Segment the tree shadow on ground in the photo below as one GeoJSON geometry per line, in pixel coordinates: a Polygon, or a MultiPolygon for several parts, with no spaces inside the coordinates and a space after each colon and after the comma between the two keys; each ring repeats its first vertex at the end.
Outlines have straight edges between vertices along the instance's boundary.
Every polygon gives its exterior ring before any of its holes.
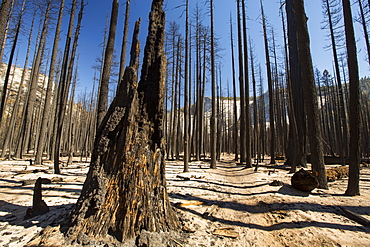
{"type": "Polygon", "coordinates": [[[178,182],[182,183],[185,182],[194,182],[206,184],[214,185],[218,186],[227,187],[238,189],[247,189],[259,187],[269,184],[267,183],[258,184],[252,185],[245,185],[245,183],[221,183],[210,181],[198,179],[192,179],[188,181],[180,179],[167,179],[167,181],[178,182]],[[236,184],[241,184],[244,186],[239,186],[236,184]]]}
{"type": "Polygon", "coordinates": [[[75,204],[69,204],[54,206],[49,206],[50,211],[43,215],[39,215],[28,219],[24,219],[26,212],[29,207],[10,203],[2,200],[0,200],[0,211],[7,214],[0,216],[0,222],[7,222],[11,225],[18,226],[22,226],[28,228],[35,226],[44,228],[49,225],[54,226],[65,220],[67,216],[72,209],[75,204]]]}
{"type": "Polygon", "coordinates": [[[271,187],[272,189],[268,191],[260,192],[249,193],[233,192],[220,190],[219,188],[227,187],[238,189],[251,189],[270,185],[268,183],[264,183],[247,186],[238,186],[230,184],[222,184],[220,183],[201,180],[192,180],[188,181],[180,180],[169,180],[175,182],[188,182],[192,181],[200,184],[204,184],[217,186],[218,188],[202,186],[203,185],[197,186],[196,184],[188,185],[176,185],[176,187],[193,189],[200,190],[205,190],[217,193],[232,195],[247,196],[251,196],[269,194],[273,193],[285,195],[303,197],[308,197],[310,194],[310,192],[304,192],[294,189],[291,185],[285,184],[277,190],[273,189],[277,187],[271,187]]]}
{"type": "MultiPolygon", "coordinates": [[[[217,205],[221,208],[225,208],[245,212],[252,214],[258,214],[284,210],[287,211],[299,210],[303,212],[308,212],[308,211],[333,214],[343,216],[339,207],[335,205],[324,205],[313,203],[302,202],[288,203],[279,202],[273,203],[266,203],[261,201],[256,205],[250,205],[237,202],[227,202],[216,200],[211,200],[190,195],[172,194],[168,195],[173,198],[190,201],[198,201],[203,202],[204,205],[217,205]]],[[[336,229],[370,233],[370,228],[361,226],[340,224],[328,222],[321,222],[309,220],[279,223],[268,226],[263,226],[256,224],[247,223],[240,221],[234,221],[212,216],[212,220],[225,224],[243,227],[245,227],[269,231],[284,229],[302,228],[316,226],[314,227],[336,229]]],[[[360,214],[370,214],[370,206],[366,207],[356,206],[345,206],[344,208],[360,214]]],[[[178,209],[189,212],[195,215],[202,217],[203,215],[197,211],[187,207],[176,206],[178,209]]]]}

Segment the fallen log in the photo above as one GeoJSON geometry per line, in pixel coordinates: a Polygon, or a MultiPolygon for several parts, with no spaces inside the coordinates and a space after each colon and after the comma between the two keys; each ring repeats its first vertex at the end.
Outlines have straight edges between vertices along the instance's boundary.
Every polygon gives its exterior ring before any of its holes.
{"type": "Polygon", "coordinates": [[[220,228],[216,229],[211,233],[214,235],[220,236],[233,238],[237,238],[239,237],[239,233],[234,230],[235,229],[230,227],[226,227],[224,228],[220,228]]]}
{"type": "Polygon", "coordinates": [[[181,203],[179,202],[174,205],[177,207],[192,206],[197,206],[205,204],[203,203],[205,202],[195,201],[191,201],[193,202],[181,203]]]}
{"type": "Polygon", "coordinates": [[[370,227],[370,220],[367,219],[360,215],[353,212],[342,207],[338,207],[341,209],[345,216],[354,221],[364,226],[370,227]]]}

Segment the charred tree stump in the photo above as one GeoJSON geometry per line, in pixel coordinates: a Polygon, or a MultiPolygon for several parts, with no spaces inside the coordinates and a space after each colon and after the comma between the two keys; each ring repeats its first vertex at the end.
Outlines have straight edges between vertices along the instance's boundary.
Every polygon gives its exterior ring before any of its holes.
{"type": "Polygon", "coordinates": [[[50,211],[48,206],[47,205],[42,199],[42,188],[41,183],[42,185],[43,180],[40,176],[36,181],[34,189],[33,201],[33,205],[32,208],[28,208],[25,215],[24,219],[29,219],[34,217],[38,215],[42,215],[47,213],[50,211]]]}
{"type": "Polygon", "coordinates": [[[163,132],[163,118],[164,104],[166,59],[164,51],[164,35],[165,15],[163,9],[163,0],[153,0],[148,33],[140,82],[137,84],[137,77],[139,46],[136,32],[132,45],[130,66],[126,69],[123,79],[118,88],[117,96],[112,103],[97,133],[90,168],[79,199],[71,215],[70,225],[66,235],[73,241],[85,242],[102,241],[123,241],[137,237],[142,230],[154,232],[165,231],[179,228],[179,222],[169,202],[166,186],[163,132]]]}

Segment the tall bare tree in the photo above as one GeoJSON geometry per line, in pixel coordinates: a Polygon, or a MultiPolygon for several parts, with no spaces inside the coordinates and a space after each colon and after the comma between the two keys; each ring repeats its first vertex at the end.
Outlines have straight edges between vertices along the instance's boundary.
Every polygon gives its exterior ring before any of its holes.
{"type": "Polygon", "coordinates": [[[56,119],[57,127],[55,131],[56,138],[54,150],[54,171],[56,174],[60,174],[59,159],[63,127],[66,109],[70,85],[72,80],[73,70],[75,63],[77,48],[82,21],[84,8],[85,7],[84,0],[81,0],[80,4],[80,8],[77,19],[77,23],[73,41],[72,48],[70,51],[70,44],[72,36],[70,30],[72,29],[74,21],[74,17],[77,6],[77,1],[74,0],[72,4],[72,11],[70,20],[70,24],[68,34],[71,36],[67,36],[65,51],[63,61],[62,74],[61,72],[60,81],[59,92],[56,119]]]}
{"type": "Polygon", "coordinates": [[[104,116],[108,106],[108,100],[109,82],[111,73],[111,69],[113,58],[115,40],[118,15],[119,5],[119,0],[112,0],[112,9],[110,23],[108,38],[105,54],[102,72],[100,84],[99,89],[98,101],[97,112],[97,122],[96,127],[98,128],[104,116]]]}
{"type": "MultiPolygon", "coordinates": [[[[16,47],[17,45],[19,35],[24,13],[25,7],[25,0],[24,0],[22,6],[18,19],[16,26],[15,34],[9,58],[7,69],[5,76],[1,97],[0,110],[0,123],[2,122],[5,105],[5,103],[7,96],[7,92],[10,74],[12,66],[14,56],[16,47]]],[[[0,15],[2,10],[1,8],[0,15]]],[[[0,7],[2,8],[3,6],[0,7]]],[[[0,39],[1,41],[1,36],[0,39]]]]}
{"type": "Polygon", "coordinates": [[[129,22],[130,4],[130,0],[126,0],[125,18],[124,25],[123,38],[121,52],[121,56],[119,74],[118,85],[119,85],[124,73],[125,68],[126,64],[126,58],[127,42],[128,38],[129,22]]]}
{"type": "Polygon", "coordinates": [[[190,122],[189,111],[189,2],[190,1],[186,0],[186,7],[185,36],[185,76],[184,81],[185,79],[184,90],[184,172],[188,172],[189,170],[189,126],[190,122]]]}
{"type": "Polygon", "coordinates": [[[240,164],[243,164],[246,160],[246,119],[245,106],[246,98],[245,100],[244,81],[244,69],[243,60],[244,62],[242,39],[243,39],[242,32],[241,18],[240,7],[240,0],[238,0],[237,3],[237,12],[238,18],[237,16],[238,24],[238,48],[239,56],[238,54],[239,64],[239,79],[240,101],[240,113],[241,111],[240,118],[240,164]]]}
{"type": "Polygon", "coordinates": [[[294,10],[294,0],[287,0],[285,5],[287,17],[287,24],[289,59],[289,78],[288,89],[290,101],[290,115],[289,138],[287,157],[287,165],[291,165],[291,172],[295,172],[296,166],[301,166],[306,167],[306,138],[307,136],[306,123],[305,119],[306,117],[303,92],[303,88],[301,71],[301,67],[298,50],[296,18],[296,14],[294,10]]]}
{"type": "Polygon", "coordinates": [[[359,77],[355,36],[354,31],[350,0],[342,0],[343,13],[344,19],[346,39],[347,56],[349,79],[350,102],[349,115],[350,139],[349,161],[350,163],[348,186],[345,194],[351,196],[360,195],[359,179],[360,175],[359,167],[360,161],[360,127],[361,123],[360,112],[360,100],[359,77]]]}
{"type": "MultiPolygon", "coordinates": [[[[7,18],[9,18],[9,14],[10,12],[9,10],[13,1],[14,0],[2,0],[2,2],[0,8],[0,54],[3,54],[4,45],[3,47],[3,45],[7,30],[6,29],[7,22],[7,18]]],[[[2,55],[0,57],[0,62],[2,59],[2,55]]]]}
{"type": "Polygon", "coordinates": [[[216,110],[217,112],[216,103],[216,81],[215,60],[215,53],[214,32],[214,11],[213,0],[210,0],[210,4],[211,24],[211,71],[212,99],[212,110],[210,124],[210,130],[211,128],[210,137],[210,142],[211,148],[210,146],[211,160],[211,167],[212,169],[216,169],[216,144],[217,146],[216,140],[217,136],[216,121],[217,123],[216,116],[216,110]]]}
{"type": "Polygon", "coordinates": [[[55,32],[53,48],[52,52],[49,72],[48,83],[46,94],[44,107],[42,121],[39,132],[40,131],[37,148],[35,160],[35,164],[41,164],[42,160],[42,156],[46,142],[47,128],[51,111],[51,105],[52,107],[51,101],[54,97],[53,92],[56,69],[58,50],[61,30],[64,8],[64,4],[65,0],[61,0],[59,10],[58,20],[55,32]]]}
{"type": "Polygon", "coordinates": [[[236,95],[236,83],[235,68],[234,41],[233,31],[232,18],[230,14],[230,31],[231,47],[232,63],[232,67],[233,87],[233,101],[234,105],[233,106],[234,120],[233,124],[234,136],[233,134],[234,145],[235,161],[239,160],[238,159],[238,129],[239,131],[238,124],[238,114],[236,95]]]}
{"type": "Polygon", "coordinates": [[[266,21],[263,8],[262,1],[263,0],[260,0],[261,11],[262,17],[262,21],[264,37],[265,52],[267,71],[268,84],[269,102],[269,112],[270,134],[270,155],[271,157],[270,164],[274,164],[276,163],[275,158],[275,122],[274,117],[275,113],[274,108],[274,92],[272,78],[271,63],[270,61],[269,46],[267,34],[266,21]]]}
{"type": "Polygon", "coordinates": [[[248,48],[247,25],[246,9],[245,4],[245,0],[242,0],[242,4],[243,26],[243,36],[244,58],[244,69],[245,73],[244,77],[245,83],[244,81],[245,89],[245,123],[246,127],[245,128],[245,135],[246,141],[245,139],[246,147],[245,145],[246,153],[246,168],[251,168],[252,166],[251,143],[251,125],[249,95],[249,73],[248,48]]]}
{"type": "Polygon", "coordinates": [[[39,79],[40,68],[42,63],[42,59],[45,47],[46,39],[47,37],[48,27],[50,20],[51,5],[51,1],[47,1],[43,19],[42,30],[40,35],[40,39],[38,45],[35,55],[35,59],[33,62],[33,64],[29,86],[29,88],[26,111],[26,116],[24,121],[25,125],[25,128],[22,148],[21,153],[28,151],[29,147],[29,141],[32,135],[31,126],[33,122],[35,106],[37,95],[37,91],[39,79]]]}
{"type": "Polygon", "coordinates": [[[367,53],[367,59],[370,66],[370,43],[368,31],[368,28],[365,16],[365,12],[363,6],[362,0],[358,0],[357,2],[358,2],[360,10],[360,22],[362,26],[364,34],[365,41],[367,53]]]}
{"type": "Polygon", "coordinates": [[[324,0],[323,6],[324,10],[324,17],[327,18],[327,23],[324,27],[328,27],[330,34],[331,46],[333,54],[335,72],[339,93],[339,107],[341,122],[340,121],[342,131],[340,131],[339,140],[341,147],[339,151],[342,159],[342,164],[344,164],[344,157],[347,156],[348,150],[347,146],[348,140],[348,133],[346,113],[345,109],[344,96],[342,85],[342,81],[341,76],[338,55],[338,39],[344,34],[340,31],[338,31],[339,22],[341,21],[340,9],[340,5],[339,1],[335,0],[324,0]]]}
{"type": "Polygon", "coordinates": [[[299,53],[299,57],[301,64],[301,69],[302,77],[306,79],[303,81],[304,89],[304,100],[307,113],[307,120],[309,135],[309,139],[311,155],[311,160],[313,173],[318,177],[319,187],[323,189],[328,189],[325,165],[324,166],[323,148],[320,123],[320,121],[316,91],[310,47],[310,43],[307,25],[307,18],[304,7],[304,0],[294,0],[294,6],[297,29],[297,37],[299,53]]]}

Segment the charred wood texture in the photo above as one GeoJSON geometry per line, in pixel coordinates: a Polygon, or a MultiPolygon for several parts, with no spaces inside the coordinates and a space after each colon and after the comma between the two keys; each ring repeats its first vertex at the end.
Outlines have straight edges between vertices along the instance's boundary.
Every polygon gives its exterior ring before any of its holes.
{"type": "Polygon", "coordinates": [[[36,181],[35,183],[33,199],[33,204],[32,208],[28,208],[26,212],[25,219],[29,219],[34,217],[38,215],[42,215],[48,213],[50,210],[46,203],[42,199],[42,183],[44,182],[42,178],[40,176],[36,181]]]}
{"type": "Polygon", "coordinates": [[[136,237],[142,230],[157,232],[178,228],[179,222],[169,202],[166,188],[164,154],[163,129],[162,125],[165,87],[164,88],[166,61],[164,50],[164,35],[165,15],[163,9],[163,0],[153,0],[148,33],[140,82],[137,84],[137,74],[139,50],[139,46],[136,33],[132,44],[133,48],[131,52],[132,59],[130,65],[125,72],[116,97],[112,103],[97,133],[91,164],[81,195],[71,215],[71,222],[67,235],[73,240],[83,241],[115,239],[121,241],[136,237]]]}

